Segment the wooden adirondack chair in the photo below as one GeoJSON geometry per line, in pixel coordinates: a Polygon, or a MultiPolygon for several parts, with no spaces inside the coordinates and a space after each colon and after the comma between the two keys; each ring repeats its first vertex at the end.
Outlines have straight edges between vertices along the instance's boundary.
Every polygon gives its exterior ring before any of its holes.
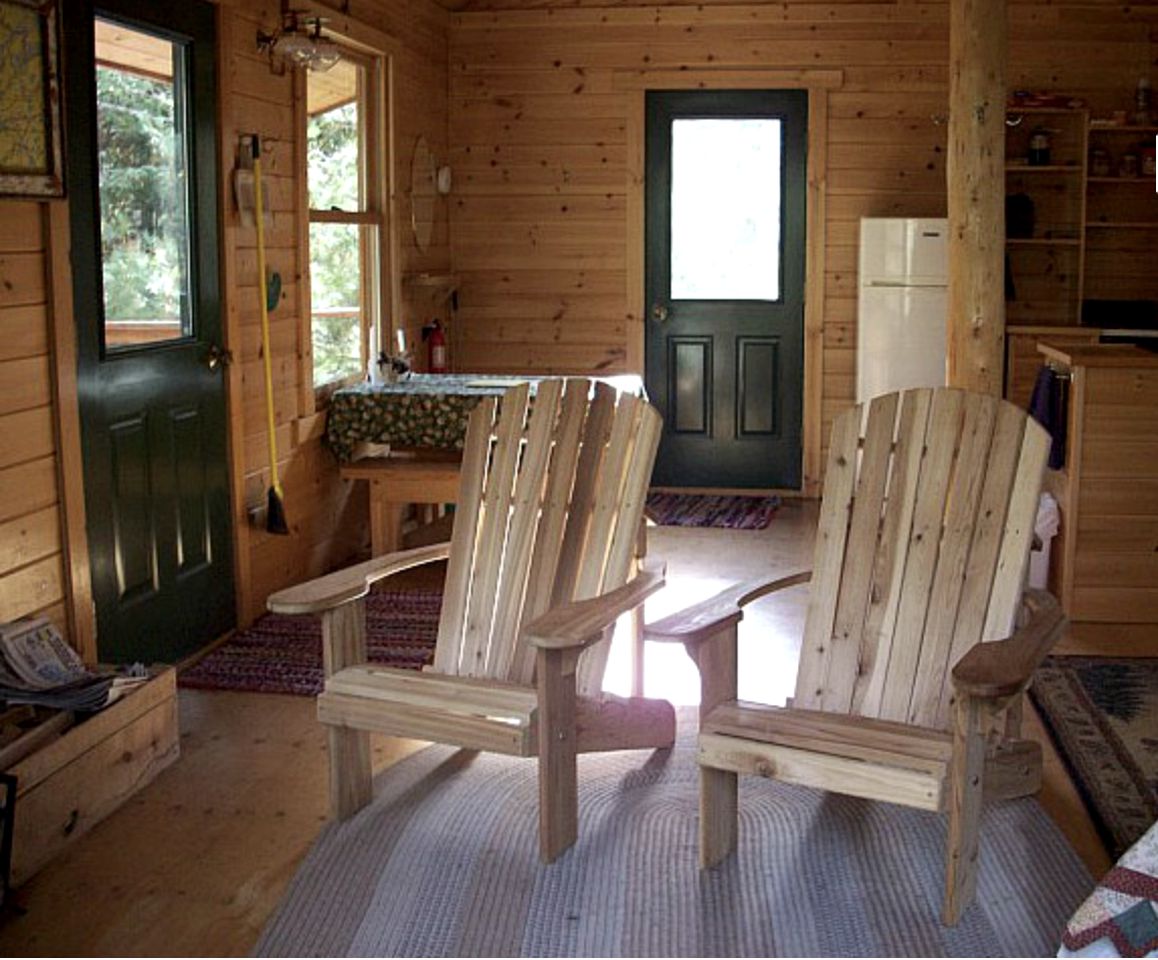
{"type": "Polygon", "coordinates": [[[540,853],[548,863],[575,842],[577,830],[576,752],[671,746],[675,735],[674,709],[666,701],[615,698],[601,693],[611,628],[619,615],[632,610],[663,584],[662,572],[646,569],[630,579],[646,493],[659,438],[662,419],[646,401],[582,379],[541,381],[532,401],[526,384],[483,402],[471,414],[464,450],[459,493],[451,543],[387,555],[270,596],[271,611],[322,614],[326,682],[318,701],[318,718],[329,727],[332,814],[342,819],[371,800],[370,731],[522,756],[538,756],[540,789],[540,853]],[[372,583],[415,565],[449,558],[434,664],[422,673],[366,664],[364,598],[372,583]]]}
{"type": "Polygon", "coordinates": [[[1045,431],[1010,403],[949,388],[886,395],[848,411],[834,422],[812,573],[740,585],[707,602],[648,628],[648,639],[682,640],[698,664],[703,682],[698,762],[701,766],[701,864],[710,867],[734,852],[737,836],[737,774],[746,773],[950,814],[943,922],[954,925],[975,892],[981,798],[1023,797],[1040,787],[1041,757],[1038,744],[1017,739],[1022,691],[1064,625],[1056,600],[1041,591],[1025,592],[1026,618],[1016,627],[1049,438],[1045,431]],[[736,628],[746,602],[812,578],[796,691],[787,709],[737,701],[736,628]]]}

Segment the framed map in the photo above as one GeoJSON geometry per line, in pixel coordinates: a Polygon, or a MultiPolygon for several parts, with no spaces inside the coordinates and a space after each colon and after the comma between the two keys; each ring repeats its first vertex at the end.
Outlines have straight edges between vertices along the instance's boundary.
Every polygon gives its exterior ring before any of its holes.
{"type": "Polygon", "coordinates": [[[0,0],[0,195],[64,196],[64,189],[58,30],[58,0],[0,0]]]}

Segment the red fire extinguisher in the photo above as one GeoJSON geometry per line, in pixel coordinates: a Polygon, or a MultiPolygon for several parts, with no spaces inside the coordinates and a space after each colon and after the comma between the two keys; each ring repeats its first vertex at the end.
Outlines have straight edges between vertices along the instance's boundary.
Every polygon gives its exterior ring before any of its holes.
{"type": "Polygon", "coordinates": [[[428,372],[435,374],[442,374],[447,372],[447,348],[445,335],[439,320],[434,318],[427,337],[428,357],[428,372]]]}

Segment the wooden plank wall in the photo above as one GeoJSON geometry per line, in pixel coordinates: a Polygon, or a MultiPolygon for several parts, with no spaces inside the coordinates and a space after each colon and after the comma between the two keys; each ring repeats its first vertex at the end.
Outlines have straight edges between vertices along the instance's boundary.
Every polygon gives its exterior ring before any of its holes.
{"type": "MultiPolygon", "coordinates": [[[[229,372],[240,619],[244,624],[262,611],[267,593],[346,560],[368,537],[364,494],[339,479],[335,463],[320,441],[322,422],[299,386],[308,376],[308,343],[300,323],[304,303],[298,230],[304,218],[296,188],[292,77],[275,73],[256,49],[256,29],[269,29],[280,20],[277,2],[246,3],[224,0],[220,20],[219,55],[223,157],[222,182],[226,341],[237,360],[229,372]],[[292,536],[278,539],[249,524],[248,507],[264,502],[267,482],[254,230],[241,228],[232,198],[231,177],[239,132],[261,132],[270,147],[265,159],[274,224],[269,234],[270,262],[285,280],[282,302],[271,317],[280,465],[292,529],[292,536]]],[[[43,203],[0,199],[0,621],[42,611],[67,630],[65,560],[56,435],[61,412],[53,407],[52,283],[71,284],[68,275],[50,277],[50,238],[43,203]]],[[[401,40],[402,50],[395,62],[395,173],[400,189],[408,185],[414,139],[423,133],[438,158],[447,156],[447,13],[428,0],[372,0],[348,5],[347,13],[401,40]]],[[[414,248],[407,207],[400,203],[399,267],[402,272],[448,272],[450,264],[446,200],[437,204],[434,242],[424,254],[414,248]]],[[[403,318],[416,331],[432,313],[422,294],[411,300],[403,287],[403,318]]]]}
{"type": "Polygon", "coordinates": [[[49,252],[43,202],[0,200],[0,622],[31,614],[46,614],[68,635],[65,605],[65,567],[53,402],[51,293],[48,281],[49,252]]]}
{"type": "MultiPolygon", "coordinates": [[[[641,337],[641,319],[629,314],[624,284],[626,102],[614,83],[617,71],[691,68],[839,68],[845,83],[829,99],[822,437],[827,438],[833,417],[854,399],[856,324],[856,267],[858,219],[864,216],[945,216],[948,5],[862,2],[631,6],[625,3],[578,4],[545,9],[540,0],[478,0],[452,18],[450,52],[450,132],[456,180],[451,221],[453,264],[461,279],[462,367],[497,372],[613,372],[625,369],[628,337],[641,337]]],[[[1137,77],[1153,73],[1155,8],[1091,0],[1083,3],[1011,4],[1010,86],[1067,91],[1088,97],[1096,112],[1129,106],[1137,77]]]]}
{"type": "MultiPolygon", "coordinates": [[[[293,75],[276,73],[254,45],[257,28],[270,29],[277,21],[277,3],[266,0],[224,7],[219,47],[221,52],[225,275],[228,342],[236,358],[230,376],[234,460],[234,522],[237,533],[240,596],[239,617],[244,624],[260,613],[269,592],[341,565],[368,541],[365,492],[338,478],[336,461],[321,442],[325,416],[317,415],[308,381],[310,377],[308,326],[301,320],[307,308],[303,235],[306,213],[295,176],[299,138],[294,119],[293,75]],[[268,482],[255,230],[240,225],[229,182],[240,134],[260,132],[268,148],[262,157],[275,224],[267,234],[267,261],[283,278],[282,301],[270,316],[279,466],[291,536],[277,537],[250,522],[249,508],[265,503],[268,482]]],[[[446,156],[447,14],[428,1],[382,0],[348,5],[347,14],[399,39],[403,48],[394,65],[395,127],[395,178],[400,187],[408,185],[413,143],[421,132],[437,156],[446,156]]],[[[400,204],[399,270],[445,272],[450,268],[445,200],[440,205],[433,243],[427,252],[418,254],[409,227],[409,207],[400,204]]],[[[416,334],[424,313],[404,298],[403,318],[416,334]]]]}

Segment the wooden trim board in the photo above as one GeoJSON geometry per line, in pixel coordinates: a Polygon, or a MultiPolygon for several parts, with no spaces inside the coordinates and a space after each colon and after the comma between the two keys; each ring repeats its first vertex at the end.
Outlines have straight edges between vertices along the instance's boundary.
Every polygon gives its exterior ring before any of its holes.
{"type": "Polygon", "coordinates": [[[66,575],[65,592],[71,642],[86,662],[93,663],[97,658],[94,603],[92,592],[86,522],[84,474],[77,387],[76,331],[73,313],[69,209],[66,203],[52,203],[44,206],[43,226],[48,254],[47,284],[49,288],[53,361],[52,366],[53,404],[55,411],[59,506],[66,575]]]}

